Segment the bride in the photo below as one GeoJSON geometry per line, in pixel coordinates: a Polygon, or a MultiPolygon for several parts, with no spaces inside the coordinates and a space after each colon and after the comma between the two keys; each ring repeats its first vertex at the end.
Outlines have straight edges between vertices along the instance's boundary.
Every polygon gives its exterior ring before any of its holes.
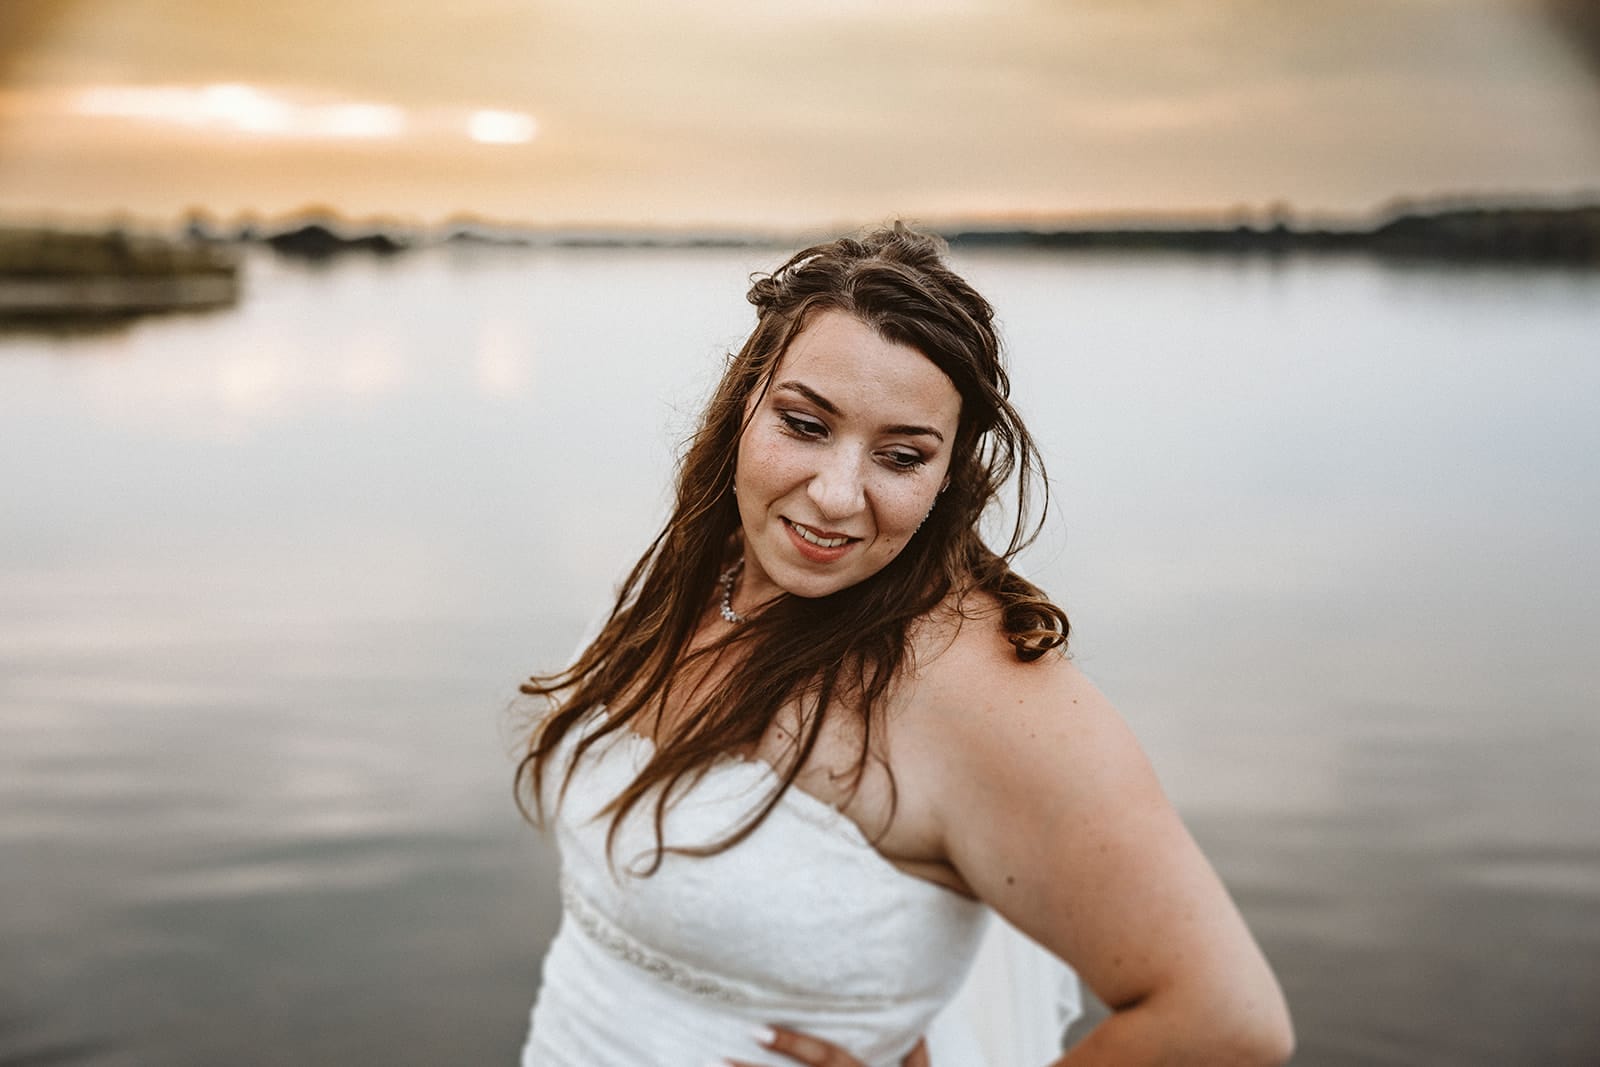
{"type": "MultiPolygon", "coordinates": [[[[976,1067],[986,1062],[975,1038],[947,1008],[970,970],[991,912],[1079,975],[1112,1011],[1064,1056],[1053,1039],[1036,1063],[1279,1063],[1291,1052],[1290,1020],[1275,978],[1220,882],[1164,796],[1143,753],[1114,710],[1066,657],[1067,617],[1009,563],[1030,538],[1029,492],[1044,479],[1032,441],[1010,402],[990,305],[944,263],[939,241],[900,226],[803,250],[750,288],[758,325],[726,369],[682,461],[672,516],[624,582],[609,616],[569,668],[522,687],[547,703],[517,773],[531,816],[553,827],[562,858],[563,923],[547,957],[522,1062],[560,1067],[764,1065],[976,1067]],[[985,545],[979,520],[1013,485],[1016,519],[1002,552],[985,545]]],[[[1052,995],[1043,981],[1012,991],[1019,1001],[1052,995]]],[[[1024,1024],[1060,1036],[1048,1013],[1024,1024]]]]}

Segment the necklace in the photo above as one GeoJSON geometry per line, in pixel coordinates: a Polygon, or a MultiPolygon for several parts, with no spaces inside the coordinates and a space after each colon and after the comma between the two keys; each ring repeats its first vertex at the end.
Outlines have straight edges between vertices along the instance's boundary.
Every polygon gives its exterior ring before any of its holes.
{"type": "Polygon", "coordinates": [[[720,575],[719,582],[722,590],[720,604],[720,613],[723,619],[729,623],[736,625],[746,623],[746,617],[739,614],[732,607],[731,598],[734,585],[745,564],[742,557],[720,575]]]}

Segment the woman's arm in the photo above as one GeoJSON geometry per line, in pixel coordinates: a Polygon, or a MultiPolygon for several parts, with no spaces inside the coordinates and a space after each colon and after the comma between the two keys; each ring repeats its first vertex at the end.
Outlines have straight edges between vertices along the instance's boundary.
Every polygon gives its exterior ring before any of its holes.
{"type": "Polygon", "coordinates": [[[1028,935],[1065,960],[1112,1010],[1112,1015],[1058,1062],[1063,1067],[1105,1063],[1277,1064],[1293,1053],[1292,1027],[1279,985],[1225,889],[1168,802],[1144,753],[1110,703],[1063,656],[1019,664],[1002,638],[975,622],[925,672],[916,713],[897,723],[896,749],[909,742],[918,776],[935,775],[937,817],[948,859],[976,894],[1028,935]]]}

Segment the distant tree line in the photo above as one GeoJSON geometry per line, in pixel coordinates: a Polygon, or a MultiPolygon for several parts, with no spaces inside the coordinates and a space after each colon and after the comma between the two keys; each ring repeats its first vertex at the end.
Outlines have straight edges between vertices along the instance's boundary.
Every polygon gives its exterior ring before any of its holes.
{"type": "Polygon", "coordinates": [[[1422,213],[1398,213],[1368,228],[1297,228],[1282,219],[1261,227],[1251,225],[1175,227],[1138,226],[1047,229],[967,229],[948,234],[952,245],[1073,249],[1114,248],[1225,252],[1365,251],[1384,255],[1449,259],[1600,263],[1600,205],[1571,208],[1465,208],[1422,213]]]}

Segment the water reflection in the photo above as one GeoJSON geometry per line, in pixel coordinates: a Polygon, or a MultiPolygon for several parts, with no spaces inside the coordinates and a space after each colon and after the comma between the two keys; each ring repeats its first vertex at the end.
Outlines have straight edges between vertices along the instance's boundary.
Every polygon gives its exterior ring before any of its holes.
{"type": "MultiPolygon", "coordinates": [[[[87,1063],[459,1062],[511,1058],[557,913],[547,857],[510,808],[506,704],[521,674],[556,661],[660,516],[673,451],[725,353],[750,325],[742,280],[769,252],[455,251],[323,270],[253,260],[247,301],[231,315],[141,322],[120,335],[0,338],[0,479],[10,503],[0,530],[0,929],[10,962],[0,975],[0,1059],[63,1054],[87,1063]]],[[[1057,476],[1055,519],[1027,568],[1067,602],[1081,664],[1119,700],[1279,966],[1295,1004],[1306,1063],[1587,1062],[1600,1041],[1592,1016],[1600,935],[1600,731],[1595,646],[1597,488],[1600,278],[1551,272],[1397,270],[1357,260],[1246,260],[971,255],[961,263],[1002,309],[1020,400],[1057,476]]]]}

